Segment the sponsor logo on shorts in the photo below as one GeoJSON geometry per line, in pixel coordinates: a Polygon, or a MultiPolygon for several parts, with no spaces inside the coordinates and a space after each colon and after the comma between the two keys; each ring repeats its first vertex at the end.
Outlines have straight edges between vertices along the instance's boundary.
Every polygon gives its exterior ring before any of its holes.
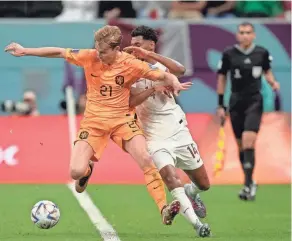
{"type": "Polygon", "coordinates": [[[79,136],[80,139],[87,139],[89,134],[87,131],[82,131],[79,136]]]}
{"type": "Polygon", "coordinates": [[[120,75],[119,75],[115,77],[116,84],[122,86],[124,83],[124,77],[120,75]]]}

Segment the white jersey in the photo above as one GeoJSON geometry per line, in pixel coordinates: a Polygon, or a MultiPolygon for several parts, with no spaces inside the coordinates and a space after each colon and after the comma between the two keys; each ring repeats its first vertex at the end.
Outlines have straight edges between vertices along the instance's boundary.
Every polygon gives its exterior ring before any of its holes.
{"type": "MultiPolygon", "coordinates": [[[[186,120],[185,115],[180,106],[176,104],[174,97],[171,98],[162,93],[156,92],[146,100],[140,105],[136,107],[136,111],[139,120],[142,125],[143,130],[146,137],[147,141],[164,140],[175,135],[175,134],[186,127],[186,120]]],[[[153,82],[147,79],[141,79],[133,85],[131,91],[135,94],[139,93],[146,90],[146,89],[151,88],[155,85],[160,85],[164,83],[160,82],[153,82]]],[[[156,67],[164,71],[168,70],[165,66],[157,62],[153,67],[156,67]]]]}

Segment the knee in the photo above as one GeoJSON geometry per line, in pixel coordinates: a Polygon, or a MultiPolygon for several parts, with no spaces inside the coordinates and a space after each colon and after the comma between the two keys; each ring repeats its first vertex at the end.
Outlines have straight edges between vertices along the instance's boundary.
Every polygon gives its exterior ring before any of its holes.
{"type": "Polygon", "coordinates": [[[86,170],[84,170],[80,168],[71,167],[70,170],[70,175],[72,179],[77,180],[81,179],[83,177],[86,170]]]}
{"type": "Polygon", "coordinates": [[[171,191],[176,188],[183,187],[183,185],[180,179],[179,178],[171,177],[169,178],[167,178],[165,182],[164,180],[166,187],[167,185],[168,190],[171,191]]]}
{"type": "Polygon", "coordinates": [[[165,184],[169,190],[172,190],[179,187],[182,187],[183,185],[180,178],[176,174],[174,175],[163,175],[162,177],[165,184]]]}
{"type": "Polygon", "coordinates": [[[210,182],[208,176],[205,176],[203,177],[198,180],[194,182],[194,180],[193,179],[193,183],[195,183],[196,186],[202,191],[206,191],[210,189],[210,182]]]}
{"type": "Polygon", "coordinates": [[[211,182],[207,181],[205,182],[204,182],[198,185],[198,188],[202,191],[206,191],[210,189],[210,183],[211,182]]]}
{"type": "Polygon", "coordinates": [[[148,152],[146,150],[142,152],[140,156],[140,160],[142,161],[139,162],[141,167],[143,170],[147,168],[155,166],[154,165],[152,159],[148,152]]]}
{"type": "Polygon", "coordinates": [[[247,141],[243,142],[242,151],[243,151],[247,149],[254,149],[255,145],[255,142],[252,140],[245,140],[247,141]]]}
{"type": "Polygon", "coordinates": [[[242,145],[242,140],[240,139],[238,139],[236,140],[239,152],[241,152],[243,150],[242,145]]]}
{"type": "Polygon", "coordinates": [[[242,148],[243,150],[248,149],[254,149],[257,135],[257,133],[249,131],[248,132],[244,132],[242,138],[242,148]]]}

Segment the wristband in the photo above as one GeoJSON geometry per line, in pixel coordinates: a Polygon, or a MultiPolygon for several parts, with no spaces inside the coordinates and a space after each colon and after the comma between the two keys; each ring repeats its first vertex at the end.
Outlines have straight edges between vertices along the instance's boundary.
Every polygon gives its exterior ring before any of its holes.
{"type": "Polygon", "coordinates": [[[218,94],[218,105],[223,107],[224,105],[224,95],[222,94],[218,94]]]}

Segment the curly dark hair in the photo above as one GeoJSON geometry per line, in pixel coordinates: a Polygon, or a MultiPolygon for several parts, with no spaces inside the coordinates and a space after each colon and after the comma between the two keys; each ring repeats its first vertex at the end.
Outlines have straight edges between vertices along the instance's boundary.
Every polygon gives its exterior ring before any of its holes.
{"type": "Polygon", "coordinates": [[[154,29],[147,26],[142,25],[137,27],[131,32],[131,36],[133,37],[142,36],[144,40],[150,40],[155,42],[156,44],[158,40],[158,34],[154,29]]]}

